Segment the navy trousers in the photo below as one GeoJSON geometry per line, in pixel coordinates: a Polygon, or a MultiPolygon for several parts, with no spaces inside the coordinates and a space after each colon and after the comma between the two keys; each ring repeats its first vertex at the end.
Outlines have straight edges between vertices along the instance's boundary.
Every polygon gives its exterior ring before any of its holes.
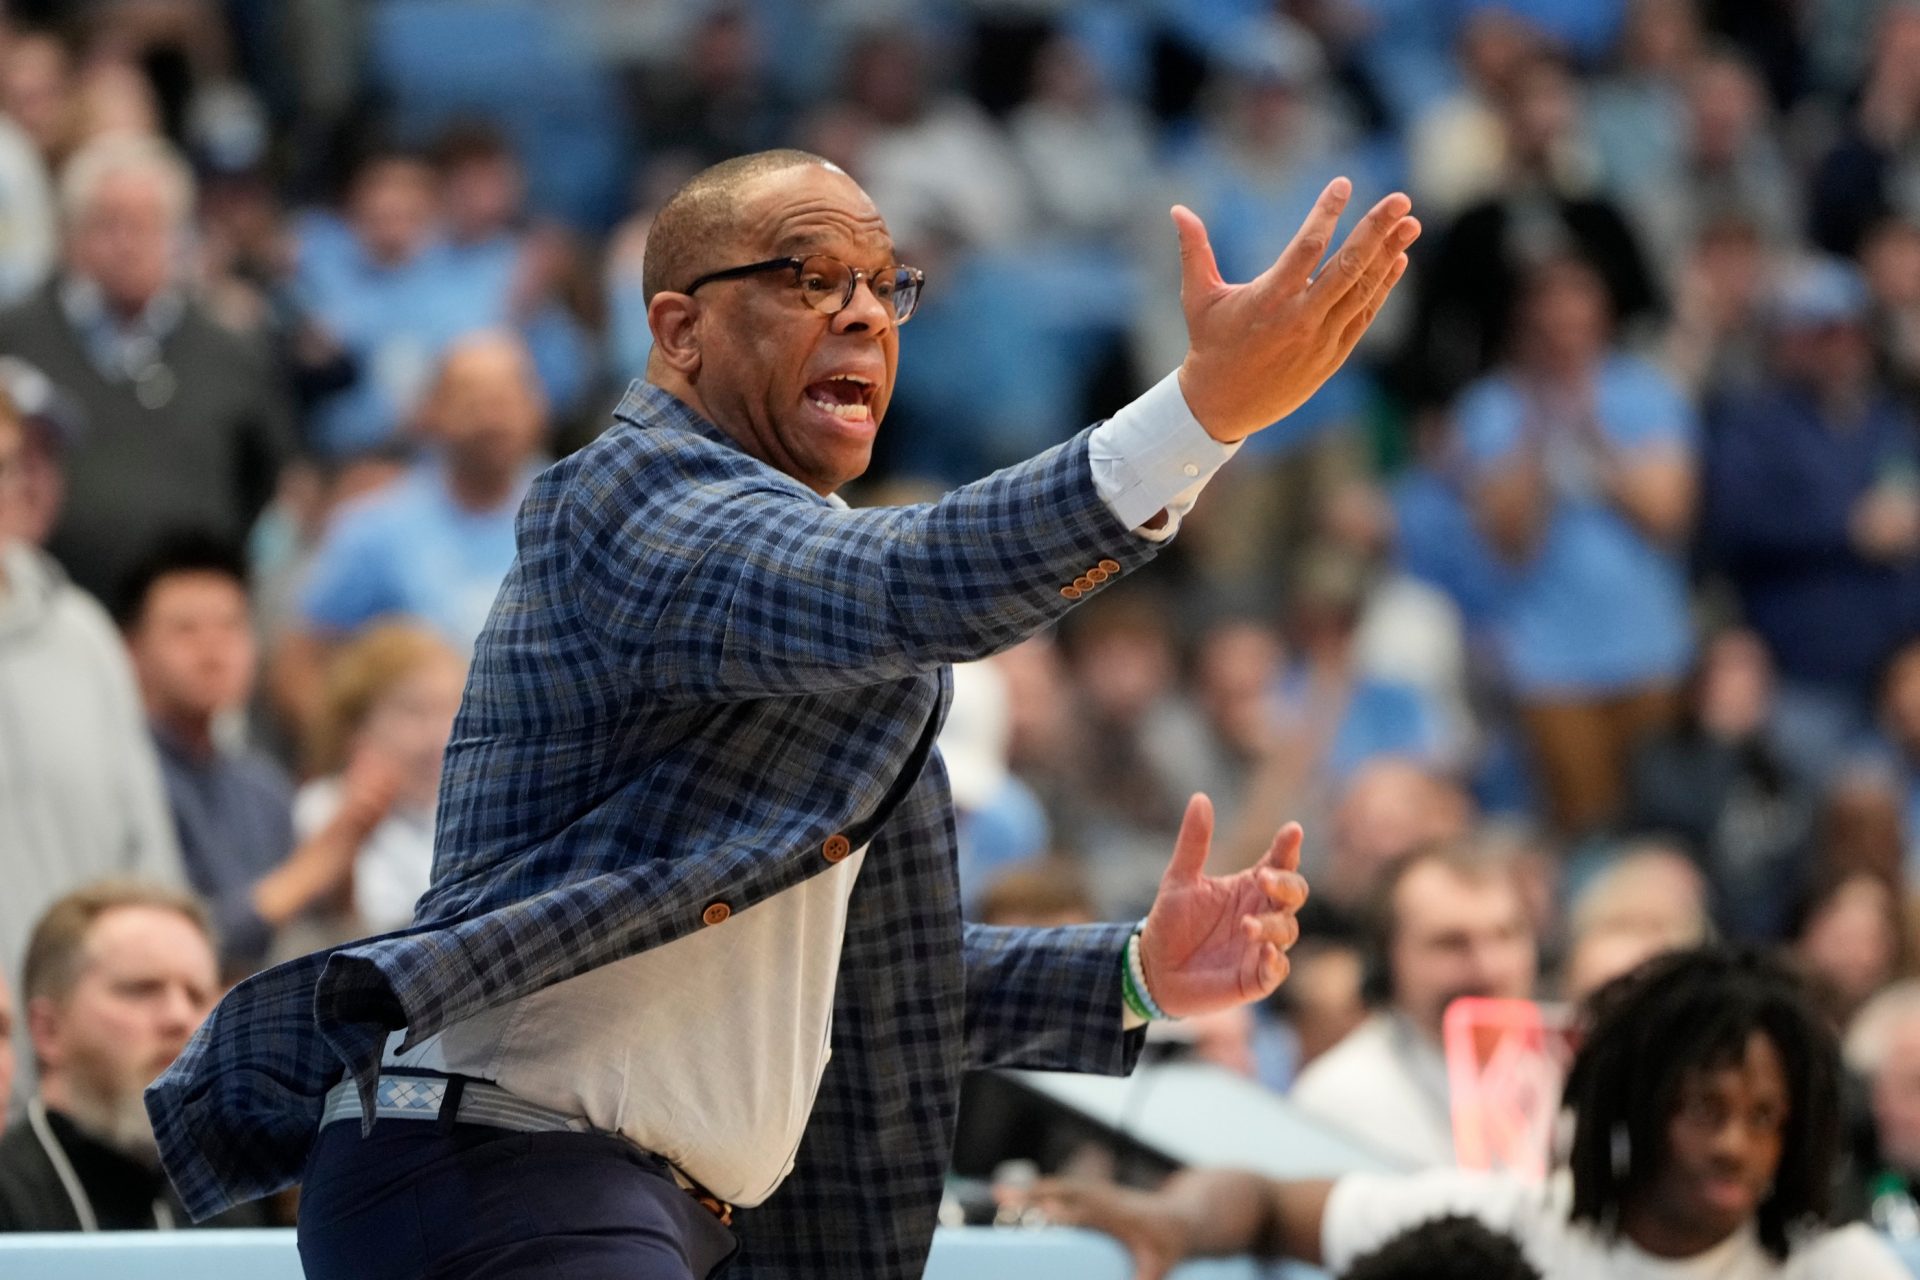
{"type": "Polygon", "coordinates": [[[382,1119],[363,1140],[358,1119],[324,1127],[309,1159],[299,1204],[298,1245],[307,1280],[663,1280],[707,1280],[718,1273],[737,1248],[734,1236],[714,1216],[674,1183],[659,1161],[615,1136],[560,1131],[523,1133],[480,1125],[382,1119]]]}

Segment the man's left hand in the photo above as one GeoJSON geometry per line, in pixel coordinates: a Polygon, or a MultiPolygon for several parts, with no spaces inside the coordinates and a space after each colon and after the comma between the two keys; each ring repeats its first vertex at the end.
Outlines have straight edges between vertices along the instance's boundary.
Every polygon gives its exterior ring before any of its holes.
{"type": "Polygon", "coordinates": [[[1211,877],[1204,873],[1215,821],[1211,801],[1200,793],[1190,800],[1173,854],[1149,914],[1140,941],[1142,963],[1151,997],[1169,1016],[1186,1016],[1210,1013],[1271,995],[1290,970],[1286,952],[1300,936],[1295,915],[1307,898],[1308,886],[1297,870],[1304,832],[1296,822],[1284,825],[1258,864],[1228,877],[1211,877]]]}

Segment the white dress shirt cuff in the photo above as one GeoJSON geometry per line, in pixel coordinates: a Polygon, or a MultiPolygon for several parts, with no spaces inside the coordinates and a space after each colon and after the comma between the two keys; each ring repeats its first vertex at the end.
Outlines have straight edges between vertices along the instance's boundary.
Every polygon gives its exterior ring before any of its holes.
{"type": "Polygon", "coordinates": [[[1205,483],[1240,447],[1239,442],[1225,445],[1211,437],[1191,412],[1180,389],[1177,372],[1168,375],[1093,431],[1090,440],[1090,463],[1095,489],[1124,526],[1153,541],[1172,537],[1182,516],[1191,509],[1205,483]],[[1143,526],[1163,509],[1169,516],[1158,530],[1143,526]]]}

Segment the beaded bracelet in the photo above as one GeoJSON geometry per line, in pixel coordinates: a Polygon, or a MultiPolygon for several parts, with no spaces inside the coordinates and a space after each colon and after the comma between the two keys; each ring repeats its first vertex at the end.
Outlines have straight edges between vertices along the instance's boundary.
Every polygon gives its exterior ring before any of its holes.
{"type": "Polygon", "coordinates": [[[1140,932],[1136,931],[1128,940],[1123,963],[1123,1000],[1136,1016],[1149,1021],[1166,1021],[1175,1020],[1154,999],[1147,985],[1140,950],[1140,932]]]}

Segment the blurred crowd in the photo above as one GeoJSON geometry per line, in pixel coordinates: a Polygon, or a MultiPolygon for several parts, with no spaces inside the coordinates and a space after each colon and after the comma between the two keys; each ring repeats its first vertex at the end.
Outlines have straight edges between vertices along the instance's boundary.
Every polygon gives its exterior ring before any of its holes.
{"type": "Polygon", "coordinates": [[[955,792],[969,910],[1000,922],[1125,917],[1149,901],[1189,792],[1215,799],[1217,867],[1246,866],[1287,818],[1305,822],[1312,897],[1291,978],[1272,1007],[1176,1030],[1193,1051],[1249,1073],[1410,1164],[1451,1162],[1440,1016],[1460,994],[1572,999],[1659,950],[1714,936],[1780,947],[1816,981],[1861,1073],[1856,1201],[1888,1229],[1920,1236],[1920,997],[1913,993],[1920,844],[1920,5],[1907,0],[781,0],[631,4],[608,0],[100,0],[8,4],[0,45],[0,955],[0,1020],[21,1052],[16,1104],[68,1056],[78,967],[21,968],[48,910],[78,890],[116,963],[165,971],[83,1040],[119,1065],[78,1073],[82,1130],[122,1134],[124,1094],[218,991],[194,948],[211,940],[225,981],[325,942],[405,925],[429,877],[438,770],[470,650],[513,555],[513,513],[533,473],[597,433],[649,353],[640,270],[651,212],[701,165],[765,145],[807,147],[861,180],[927,284],[863,502],[916,502],[1064,439],[1162,376],[1184,352],[1170,203],[1194,208],[1229,279],[1265,269],[1331,176],[1351,176],[1358,206],[1405,188],[1426,227],[1409,276],[1348,368],[1217,477],[1168,556],[1071,615],[1057,633],[960,671],[942,749],[955,792]],[[185,908],[93,881],[128,876],[191,888],[202,912],[145,951],[100,922],[185,908]]]}

